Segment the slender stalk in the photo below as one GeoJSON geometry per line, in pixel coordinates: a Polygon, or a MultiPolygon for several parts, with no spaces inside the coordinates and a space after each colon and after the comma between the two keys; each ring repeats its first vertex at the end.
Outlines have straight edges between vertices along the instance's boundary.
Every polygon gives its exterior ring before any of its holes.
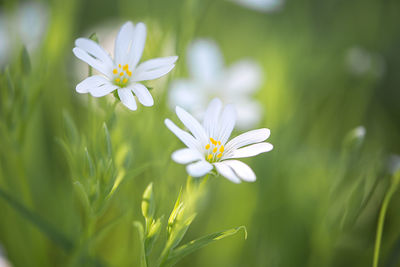
{"type": "Polygon", "coordinates": [[[393,195],[397,189],[399,182],[400,174],[394,176],[394,178],[391,184],[389,189],[386,194],[384,199],[382,205],[379,215],[377,228],[375,244],[374,251],[373,263],[372,267],[378,267],[380,250],[381,245],[382,235],[384,224],[384,222],[388,206],[393,195]]]}

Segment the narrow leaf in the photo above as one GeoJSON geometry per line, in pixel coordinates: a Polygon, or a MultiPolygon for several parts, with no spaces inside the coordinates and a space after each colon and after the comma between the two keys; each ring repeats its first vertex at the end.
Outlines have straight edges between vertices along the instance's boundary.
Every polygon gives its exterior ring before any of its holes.
{"type": "Polygon", "coordinates": [[[213,242],[227,237],[236,234],[239,230],[243,229],[245,234],[245,239],[247,239],[247,232],[245,226],[239,226],[241,227],[234,228],[224,231],[215,233],[199,238],[177,248],[170,253],[167,260],[165,264],[167,266],[173,266],[179,261],[186,256],[202,248],[213,242]]]}
{"type": "Polygon", "coordinates": [[[0,189],[0,197],[13,208],[17,212],[24,218],[35,226],[52,241],[68,252],[72,251],[74,246],[72,242],[60,232],[36,214],[31,211],[18,201],[11,195],[6,192],[2,189],[0,189]]]}

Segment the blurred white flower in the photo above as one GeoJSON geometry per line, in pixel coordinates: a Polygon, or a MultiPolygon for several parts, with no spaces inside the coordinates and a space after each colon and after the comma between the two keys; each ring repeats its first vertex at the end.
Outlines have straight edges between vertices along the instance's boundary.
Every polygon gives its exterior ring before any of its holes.
{"type": "Polygon", "coordinates": [[[22,4],[15,10],[9,13],[0,10],[0,66],[4,65],[7,61],[9,56],[15,51],[12,50],[19,46],[17,46],[18,42],[24,44],[28,51],[31,52],[38,46],[43,39],[43,36],[46,31],[48,23],[48,8],[43,4],[35,2],[27,2],[22,4]]]}
{"type": "Polygon", "coordinates": [[[384,73],[385,69],[385,63],[381,55],[370,52],[358,46],[354,46],[347,50],[346,57],[346,63],[349,70],[352,74],[359,76],[371,74],[377,77],[381,77],[384,73]]]}
{"type": "Polygon", "coordinates": [[[400,156],[395,154],[391,155],[390,154],[388,161],[388,169],[391,174],[394,174],[400,171],[400,156]]]}
{"type": "Polygon", "coordinates": [[[121,28],[115,41],[114,59],[100,46],[95,42],[86,38],[78,38],[75,42],[76,47],[73,49],[74,55],[104,75],[94,75],[87,78],[76,86],[76,91],[80,93],[89,93],[95,97],[102,97],[118,89],[118,95],[122,103],[131,110],[137,110],[137,105],[134,96],[135,95],[140,103],[146,106],[152,106],[154,101],[149,91],[140,81],[145,81],[160,78],[172,70],[178,57],[176,56],[161,58],[157,58],[146,61],[138,65],[140,59],[142,55],[146,38],[146,29],[145,24],[139,23],[135,25],[131,22],[127,22],[121,28]]]}
{"type": "Polygon", "coordinates": [[[278,10],[283,6],[284,0],[228,0],[250,9],[262,12],[272,12],[278,10]]]}
{"type": "Polygon", "coordinates": [[[12,266],[8,260],[6,258],[3,253],[2,247],[0,245],[0,267],[10,267],[12,266]]]}
{"type": "Polygon", "coordinates": [[[273,150],[273,145],[264,141],[270,136],[270,130],[265,128],[250,131],[240,135],[227,142],[235,125],[236,119],[236,113],[233,105],[227,105],[222,111],[222,103],[217,97],[211,101],[206,111],[202,125],[190,114],[180,107],[176,107],[176,114],[183,124],[188,128],[192,135],[176,126],[171,120],[166,119],[164,124],[188,147],[175,151],[172,155],[172,159],[176,162],[182,164],[190,164],[185,168],[189,174],[194,177],[199,177],[208,173],[214,169],[223,176],[235,183],[240,183],[241,180],[251,182],[256,180],[256,176],[250,167],[243,162],[232,159],[250,157],[273,150]]]}
{"type": "Polygon", "coordinates": [[[262,71],[259,65],[252,61],[248,60],[242,60],[234,64],[228,68],[224,68],[224,64],[222,55],[217,45],[213,41],[205,39],[200,39],[195,41],[189,46],[187,54],[187,62],[190,78],[175,80],[171,85],[169,99],[171,107],[180,106],[186,109],[199,119],[203,115],[208,102],[215,97],[218,97],[224,101],[235,104],[238,114],[237,123],[239,129],[248,129],[258,124],[262,115],[262,109],[259,103],[250,97],[260,87],[262,79],[262,71]]]}

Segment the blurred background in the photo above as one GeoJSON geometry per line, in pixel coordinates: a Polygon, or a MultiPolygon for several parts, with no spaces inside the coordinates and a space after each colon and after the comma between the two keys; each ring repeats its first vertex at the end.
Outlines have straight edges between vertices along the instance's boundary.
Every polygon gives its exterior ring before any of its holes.
{"type": "MultiPolygon", "coordinates": [[[[140,248],[138,234],[131,221],[142,220],[140,205],[142,193],[148,183],[154,182],[158,216],[168,216],[187,175],[184,166],[171,162],[170,153],[184,145],[163,125],[164,118],[178,119],[171,108],[179,96],[188,100],[193,94],[175,85],[180,81],[196,84],[196,66],[212,69],[217,64],[223,80],[215,76],[212,89],[206,83],[192,87],[205,104],[216,95],[227,103],[245,99],[252,108],[250,125],[241,125],[233,136],[250,129],[265,127],[271,129],[270,141],[275,150],[244,161],[252,167],[258,177],[255,183],[234,184],[221,177],[211,178],[207,196],[184,241],[188,241],[206,234],[242,225],[247,226],[248,240],[240,234],[219,241],[185,258],[176,266],[370,266],[372,261],[379,210],[400,160],[400,79],[400,35],[399,24],[400,2],[395,0],[323,0],[286,1],[282,0],[169,0],[3,1],[0,7],[0,266],[133,266],[137,266],[140,248]],[[77,93],[74,86],[89,74],[87,66],[72,54],[75,39],[96,33],[101,45],[111,53],[114,39],[119,27],[127,20],[146,22],[148,34],[142,61],[150,58],[175,55],[179,56],[176,68],[164,78],[148,83],[156,104],[150,108],[141,106],[133,113],[118,103],[114,111],[113,96],[99,99],[77,93]],[[92,229],[102,230],[89,245],[82,241],[87,232],[87,201],[97,215],[92,229]],[[196,42],[203,42],[203,49],[220,58],[220,62],[196,62],[192,54],[196,42]],[[102,202],[102,188],[111,189],[116,180],[118,185],[106,207],[102,202]],[[83,245],[91,260],[76,261],[83,245]],[[230,92],[228,84],[244,89],[251,82],[245,93],[230,92]],[[82,185],[90,200],[83,200],[76,185],[82,185]],[[244,61],[249,64],[234,72],[233,68],[244,61]]],[[[389,204],[383,233],[380,266],[400,266],[400,195],[397,191],[389,204]]],[[[242,114],[249,110],[237,102],[242,114]]]]}

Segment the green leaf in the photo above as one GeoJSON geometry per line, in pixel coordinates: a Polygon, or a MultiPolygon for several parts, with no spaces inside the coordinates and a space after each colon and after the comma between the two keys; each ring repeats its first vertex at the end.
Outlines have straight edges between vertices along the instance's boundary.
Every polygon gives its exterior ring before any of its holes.
{"type": "Polygon", "coordinates": [[[142,224],[138,221],[134,221],[133,224],[135,228],[137,228],[139,234],[141,246],[141,250],[140,265],[142,267],[147,267],[146,254],[145,255],[144,238],[145,240],[144,233],[144,228],[142,224]]]}
{"type": "Polygon", "coordinates": [[[21,70],[23,74],[29,74],[31,70],[31,64],[28,51],[27,50],[25,46],[22,47],[21,56],[21,70]]]}
{"type": "Polygon", "coordinates": [[[182,188],[181,188],[177,199],[176,201],[173,209],[168,220],[167,231],[168,229],[168,234],[171,234],[172,228],[173,226],[177,215],[182,208],[183,204],[179,201],[181,201],[182,193],[182,188]]]}
{"type": "Polygon", "coordinates": [[[75,181],[73,184],[73,186],[78,197],[80,202],[85,210],[86,216],[90,216],[91,211],[91,207],[90,202],[88,196],[84,187],[79,181],[75,181]]]}
{"type": "Polygon", "coordinates": [[[67,132],[67,136],[69,137],[72,144],[76,144],[78,141],[78,131],[75,124],[73,120],[68,112],[64,110],[63,112],[63,116],[65,125],[67,132]]]}
{"type": "Polygon", "coordinates": [[[162,222],[163,220],[163,216],[155,221],[153,221],[150,227],[150,229],[146,237],[145,242],[145,250],[146,256],[149,256],[155,243],[157,240],[161,231],[162,222]]]}
{"type": "Polygon", "coordinates": [[[153,188],[153,183],[150,183],[145,190],[142,197],[142,201],[141,205],[142,211],[143,216],[146,218],[146,221],[151,221],[153,218],[155,210],[155,204],[153,188]]]}
{"type": "Polygon", "coordinates": [[[245,226],[239,226],[241,227],[234,228],[224,231],[215,233],[199,238],[177,248],[170,253],[166,262],[165,261],[165,266],[173,266],[179,261],[186,256],[202,248],[213,242],[236,234],[239,230],[243,229],[245,234],[245,239],[247,239],[247,232],[245,226]]]}
{"type": "Polygon", "coordinates": [[[112,147],[110,134],[107,126],[105,122],[103,124],[103,128],[106,140],[106,145],[108,159],[109,157],[111,160],[112,154],[112,147]]]}
{"type": "Polygon", "coordinates": [[[35,226],[44,234],[51,240],[65,250],[65,251],[70,252],[74,248],[74,244],[62,233],[60,232],[51,225],[36,214],[31,211],[26,207],[18,201],[11,195],[6,192],[2,189],[0,189],[0,197],[13,208],[17,212],[24,218],[35,226]]]}

